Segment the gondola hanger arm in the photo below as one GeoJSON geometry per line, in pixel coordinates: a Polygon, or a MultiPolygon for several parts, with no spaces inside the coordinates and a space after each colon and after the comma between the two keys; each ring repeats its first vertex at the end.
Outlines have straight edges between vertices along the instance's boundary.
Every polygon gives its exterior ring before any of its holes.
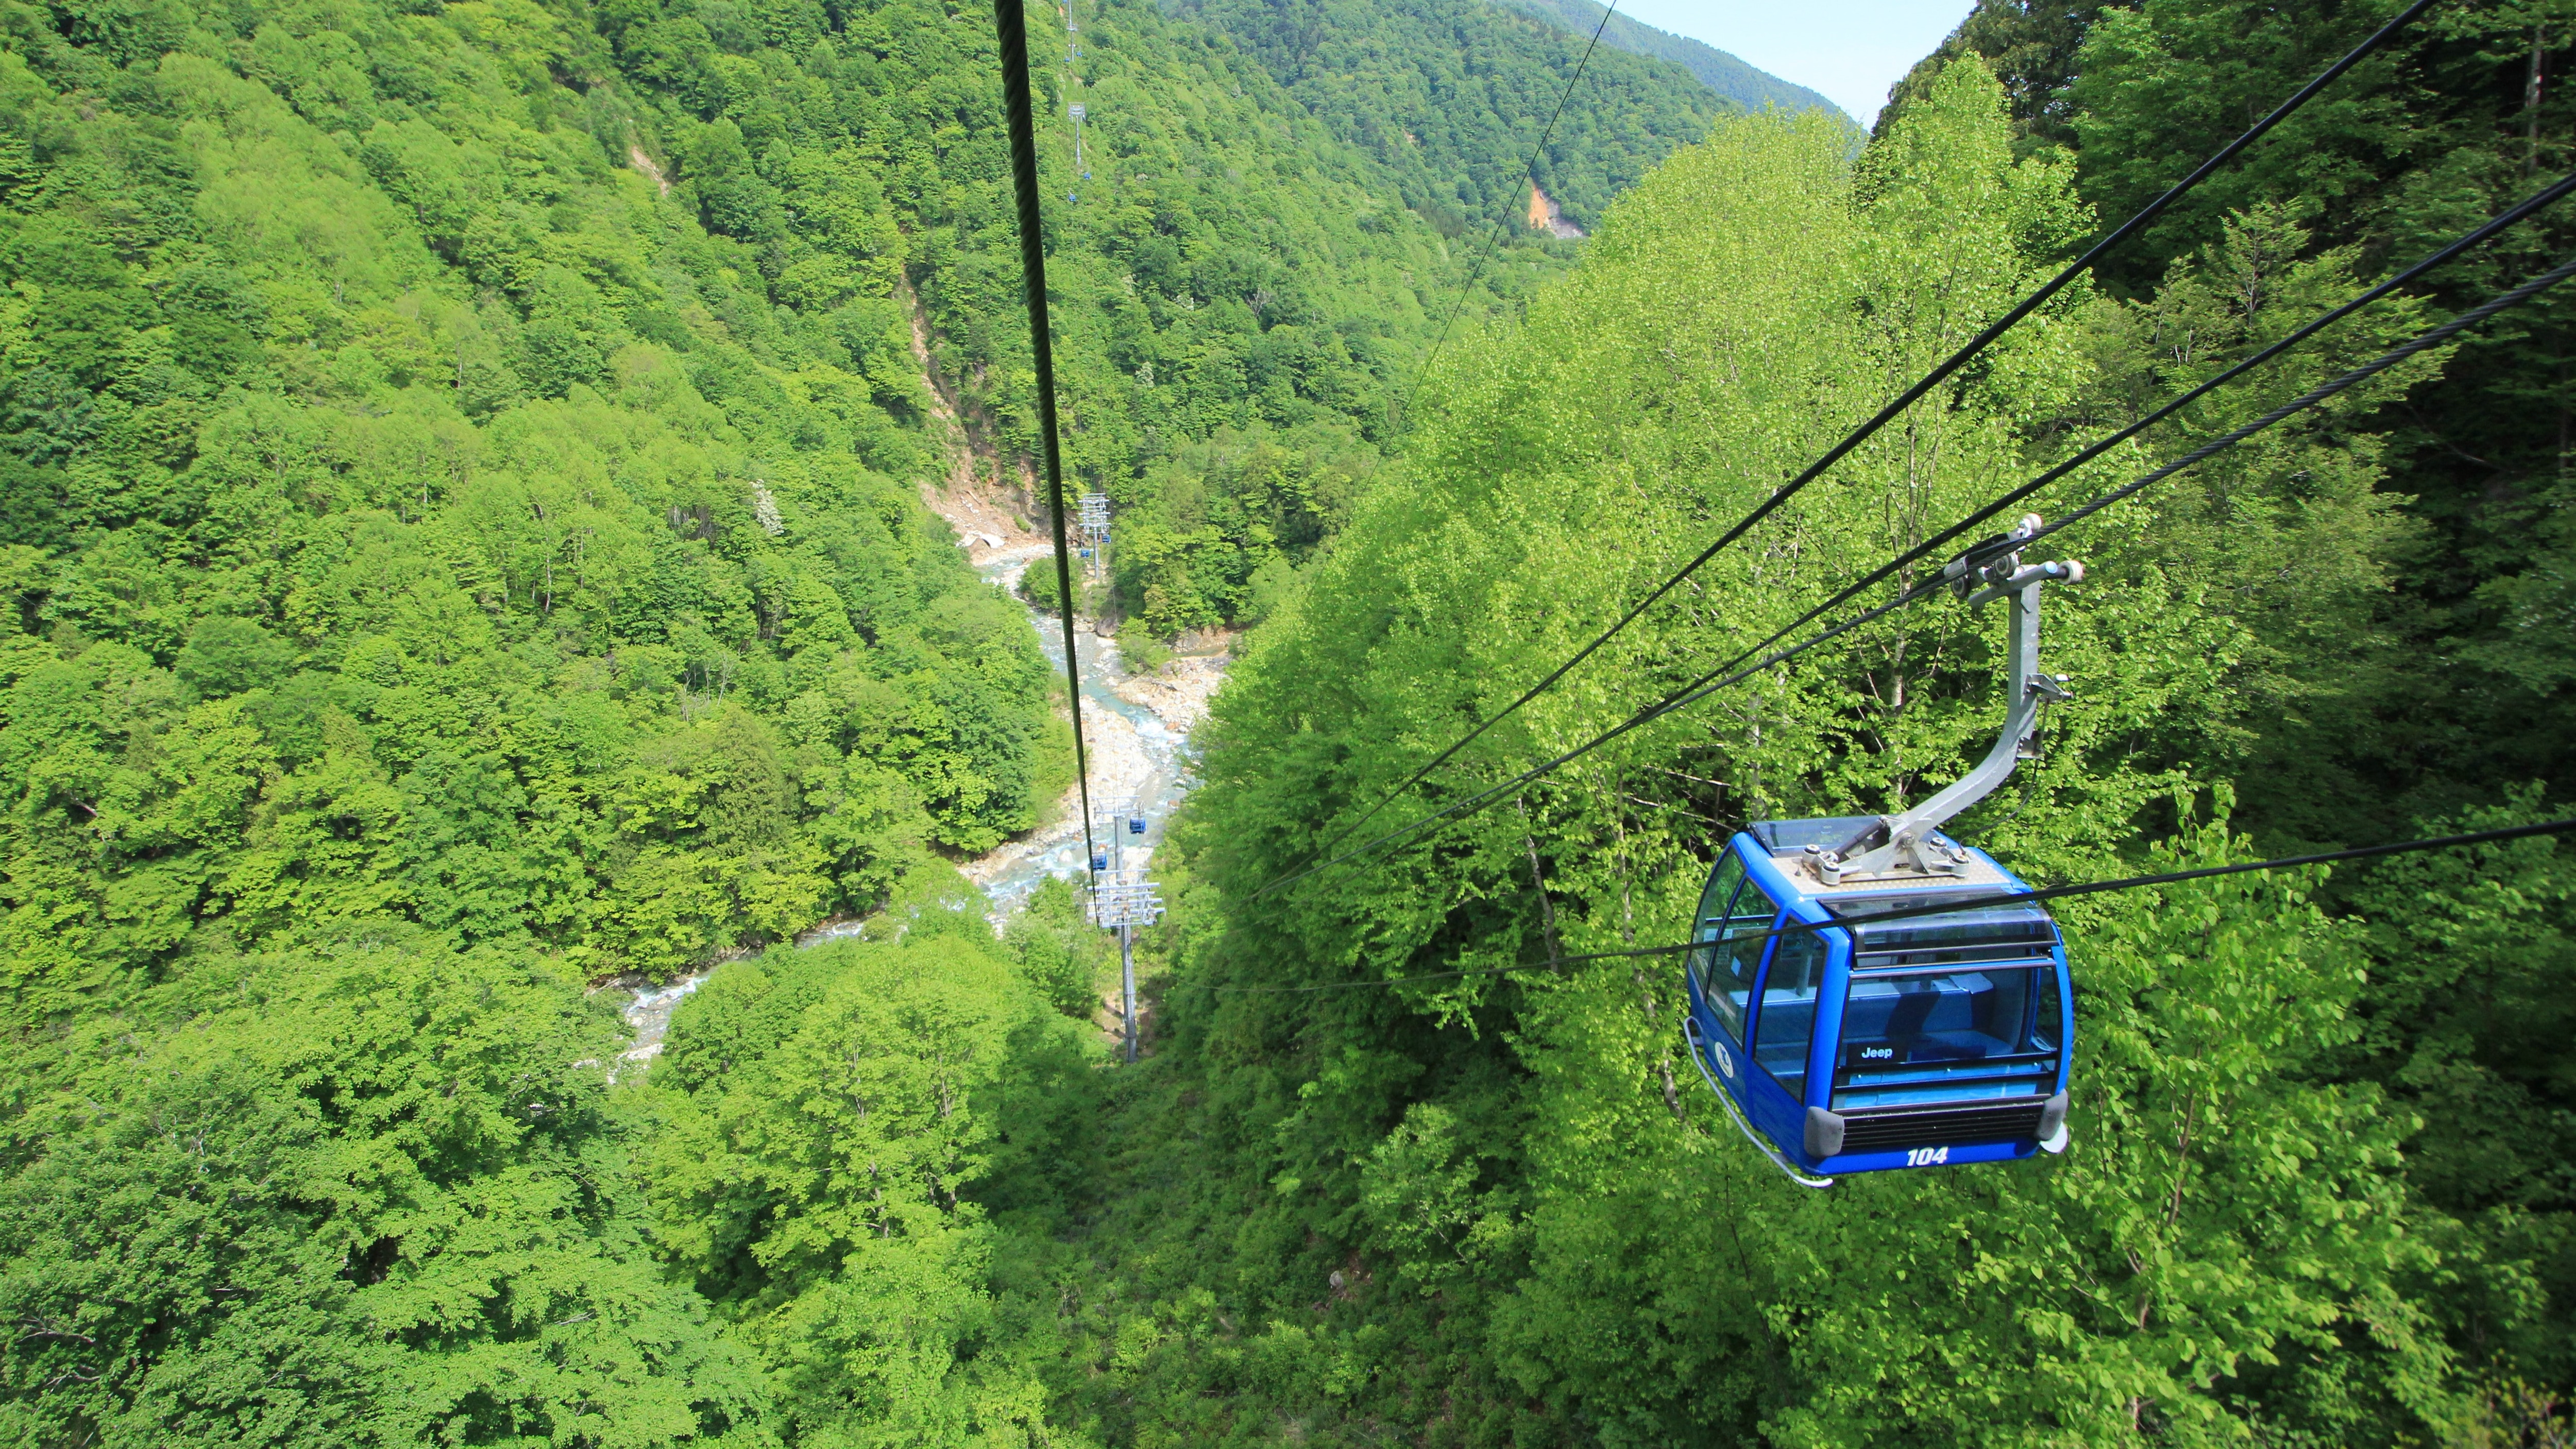
{"type": "Polygon", "coordinates": [[[1828,886],[1852,877],[1952,875],[1967,865],[1968,851],[1933,838],[1941,825],[1982,799],[2008,779],[2019,760],[2030,755],[2040,706],[2071,697],[2061,678],[2040,671],[2039,602],[2042,585],[2051,581],[2078,582],[2085,572],[2078,561],[2023,564],[2019,547],[2042,530],[2041,517],[2031,513],[2010,534],[1978,544],[1944,567],[1945,581],[1973,610],[1998,599],[2009,601],[2006,720],[1997,741],[1978,765],[1942,791],[1905,812],[1878,817],[1868,828],[1836,849],[1810,847],[1812,868],[1828,886]]]}

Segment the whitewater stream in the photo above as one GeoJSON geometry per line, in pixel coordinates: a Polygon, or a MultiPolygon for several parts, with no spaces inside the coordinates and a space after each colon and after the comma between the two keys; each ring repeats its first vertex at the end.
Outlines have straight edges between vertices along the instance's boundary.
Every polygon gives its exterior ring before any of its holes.
{"type": "MultiPolygon", "coordinates": [[[[1160,841],[1171,810],[1191,784],[1187,726],[1197,711],[1177,699],[1158,708],[1152,693],[1178,694],[1167,686],[1158,688],[1127,673],[1114,641],[1085,630],[1077,630],[1084,730],[1094,813],[1122,812],[1122,818],[1143,817],[1147,827],[1142,837],[1119,828],[1120,864],[1139,867],[1160,841]]],[[[1079,805],[1072,805],[1056,823],[964,865],[961,870],[987,893],[997,927],[1047,877],[1082,873],[1083,833],[1079,805]]],[[[1053,670],[1065,668],[1062,620],[1031,610],[1029,616],[1053,670]]],[[[1007,591],[1014,590],[1032,556],[1022,552],[981,562],[978,572],[1007,591]]]]}
{"type": "MultiPolygon", "coordinates": [[[[1172,809],[1193,784],[1189,731],[1222,673],[1222,657],[1184,657],[1153,677],[1129,675],[1113,641],[1083,628],[1077,634],[1081,704],[1093,809],[1146,820],[1141,836],[1118,826],[1119,865],[1141,867],[1161,840],[1172,809]]],[[[996,931],[1047,877],[1084,873],[1081,809],[1070,791],[1055,823],[960,864],[961,873],[985,892],[996,931]]],[[[642,1062],[658,1054],[673,1010],[717,968],[712,967],[663,985],[639,987],[623,1011],[636,1037],[625,1058],[642,1062]]],[[[975,565],[984,578],[1007,591],[1014,591],[1023,571],[1046,550],[1036,544],[997,551],[975,565]]],[[[1031,610],[1027,614],[1051,665],[1060,675],[1065,663],[1061,619],[1031,610]]],[[[859,932],[859,921],[834,921],[799,936],[800,947],[859,932]]]]}

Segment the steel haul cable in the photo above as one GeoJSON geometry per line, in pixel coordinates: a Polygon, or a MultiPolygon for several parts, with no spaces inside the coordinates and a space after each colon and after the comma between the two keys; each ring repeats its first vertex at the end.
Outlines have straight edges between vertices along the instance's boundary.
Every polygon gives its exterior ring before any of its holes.
{"type": "Polygon", "coordinates": [[[2328,85],[2378,49],[2440,0],[2417,0],[2185,177],[2114,230],[1821,456],[1803,472],[1779,488],[1678,571],[1666,578],[1614,623],[1508,705],[1489,716],[1392,789],[1335,838],[1346,839],[1447,760],[1557,682],[1668,593],[2001,336],[2243,150],[2293,114],[2328,85]]]}
{"type": "Polygon", "coordinates": [[[2191,389],[2128,426],[2096,442],[1889,561],[1685,688],[1684,693],[1727,671],[1912,564],[1926,558],[1951,541],[2162,422],[2231,381],[2272,360],[2311,337],[2576,191],[2576,171],[2560,180],[2401,271],[2191,389]]]}
{"type": "MultiPolygon", "coordinates": [[[[1936,580],[1904,591],[1887,603],[1840,622],[1795,645],[1775,651],[1711,683],[1715,670],[1582,744],[1530,770],[1339,854],[1263,885],[1247,899],[1258,899],[1281,887],[1354,858],[1448,818],[1479,808],[1642,726],[1919,600],[1943,586],[1936,580]]],[[[2410,340],[2233,431],[2077,508],[2024,540],[2025,547],[2185,469],[2544,292],[2576,275],[2574,259],[2410,340]]]]}
{"type": "MultiPolygon", "coordinates": [[[[2576,832],[2576,817],[2547,822],[2259,861],[2165,872],[2103,881],[2076,883],[2021,892],[1966,895],[1924,905],[1873,913],[1862,919],[1777,924],[1763,936],[1764,940],[1856,925],[1940,915],[1991,905],[2027,904],[2251,873],[2289,869],[2576,832]]],[[[1684,953],[1710,943],[1688,942],[1656,947],[1568,955],[1551,962],[1289,987],[1217,986],[1214,990],[1231,993],[1294,994],[1383,987],[1507,974],[1550,973],[1557,963],[1657,957],[1684,953]]]]}
{"type": "Polygon", "coordinates": [[[1082,813],[1086,864],[1095,857],[1076,639],[1075,600],[1071,578],[1054,377],[1024,15],[1022,0],[994,0],[1011,162],[1016,196],[1024,281],[1031,330],[1043,456],[1051,508],[1055,566],[1060,597],[1072,726],[1082,813]]]}

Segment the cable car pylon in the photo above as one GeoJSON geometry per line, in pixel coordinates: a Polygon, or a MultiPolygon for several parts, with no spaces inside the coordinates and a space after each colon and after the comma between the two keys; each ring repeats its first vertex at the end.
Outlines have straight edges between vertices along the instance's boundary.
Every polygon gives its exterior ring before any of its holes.
{"type": "Polygon", "coordinates": [[[1111,532],[1110,501],[1105,494],[1093,492],[1080,495],[1078,523],[1084,543],[1083,555],[1087,561],[1091,578],[1096,582],[1107,578],[1105,555],[1111,532]]]}
{"type": "Polygon", "coordinates": [[[1153,881],[1145,877],[1142,859],[1147,821],[1133,801],[1109,804],[1098,819],[1093,852],[1090,916],[1098,926],[1118,932],[1122,963],[1122,1019],[1125,1061],[1132,1065],[1138,1058],[1138,1044],[1133,953],[1134,934],[1137,927],[1154,925],[1166,908],[1153,881]],[[1137,865],[1125,862],[1131,840],[1141,856],[1137,865]]]}
{"type": "MultiPolygon", "coordinates": [[[[1078,69],[1081,57],[1078,22],[1070,5],[1062,7],[1067,35],[1065,65],[1068,91],[1078,92],[1084,83],[1078,69]]],[[[1068,104],[1067,113],[1074,130],[1074,168],[1078,181],[1087,181],[1092,177],[1085,158],[1083,129],[1088,109],[1083,103],[1076,101],[1068,104]]],[[[1068,203],[1079,203],[1078,187],[1068,193],[1068,203]]]]}

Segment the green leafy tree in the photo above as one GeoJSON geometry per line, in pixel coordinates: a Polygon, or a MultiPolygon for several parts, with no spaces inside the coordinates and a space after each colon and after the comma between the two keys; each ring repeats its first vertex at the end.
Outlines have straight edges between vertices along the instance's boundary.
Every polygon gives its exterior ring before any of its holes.
{"type": "Polygon", "coordinates": [[[656,1444],[758,1442],[768,1389],[690,1294],[667,1283],[645,1254],[629,1140],[639,1121],[606,1087],[615,1018],[541,962],[503,950],[456,951],[436,936],[387,924],[310,952],[230,958],[176,984],[150,1020],[83,1031],[54,1089],[20,1096],[0,1206],[0,1293],[23,1332],[6,1359],[8,1423],[17,1438],[118,1444],[508,1442],[515,1439],[656,1444]]]}
{"type": "Polygon", "coordinates": [[[990,1169],[997,1101],[1017,1019],[1035,1005],[972,929],[944,929],[935,904],[892,944],[842,943],[726,969],[673,1020],[666,1128],[653,1158],[661,1237],[778,1377],[798,1439],[1034,1445],[1046,1436],[1045,1393],[1004,1355],[978,1351],[996,1332],[988,1279],[993,1231],[969,1191],[990,1169]]]}

